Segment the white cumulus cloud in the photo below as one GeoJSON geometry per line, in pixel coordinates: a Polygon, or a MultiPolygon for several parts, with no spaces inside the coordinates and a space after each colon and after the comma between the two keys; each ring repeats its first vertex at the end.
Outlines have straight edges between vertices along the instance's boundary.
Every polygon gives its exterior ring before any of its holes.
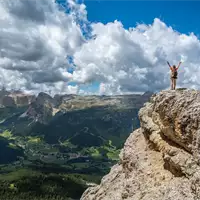
{"type": "Polygon", "coordinates": [[[79,12],[81,14],[79,18],[85,19],[87,14],[82,5],[73,6],[71,1],[67,2],[72,11],[67,14],[56,4],[54,0],[12,0],[10,1],[0,1],[0,12],[1,10],[0,22],[0,84],[5,86],[8,89],[21,89],[32,90],[37,92],[51,88],[55,92],[66,92],[71,89],[67,87],[66,82],[71,79],[71,74],[66,72],[70,65],[67,60],[67,56],[72,56],[82,44],[85,41],[80,27],[76,22],[77,17],[76,13],[79,12]],[[66,86],[60,88],[56,86],[64,84],[66,86]]]}
{"type": "Polygon", "coordinates": [[[99,93],[112,94],[130,92],[143,92],[147,90],[159,90],[169,88],[169,69],[166,63],[167,60],[172,64],[178,64],[180,60],[184,61],[181,67],[180,67],[178,83],[180,87],[187,87],[198,88],[200,83],[197,77],[200,76],[200,42],[194,34],[187,35],[179,33],[166,25],[164,22],[156,18],[151,25],[139,24],[134,28],[126,30],[121,22],[117,21],[107,24],[97,23],[92,24],[92,34],[96,36],[91,40],[83,44],[81,48],[75,54],[75,63],[77,67],[73,77],[76,81],[85,83],[97,80],[101,82],[99,93]]]}

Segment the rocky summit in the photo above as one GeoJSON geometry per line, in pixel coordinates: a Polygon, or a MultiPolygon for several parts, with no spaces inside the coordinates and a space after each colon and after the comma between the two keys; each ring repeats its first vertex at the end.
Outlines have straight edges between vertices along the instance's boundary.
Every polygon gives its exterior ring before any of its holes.
{"type": "Polygon", "coordinates": [[[200,168],[199,164],[200,160],[200,91],[190,90],[177,90],[175,91],[162,91],[151,98],[150,102],[146,103],[144,107],[140,109],[139,115],[141,127],[132,133],[128,138],[120,154],[120,162],[111,168],[110,173],[103,178],[100,185],[88,188],[82,196],[81,200],[169,200],[200,200],[200,168]]]}

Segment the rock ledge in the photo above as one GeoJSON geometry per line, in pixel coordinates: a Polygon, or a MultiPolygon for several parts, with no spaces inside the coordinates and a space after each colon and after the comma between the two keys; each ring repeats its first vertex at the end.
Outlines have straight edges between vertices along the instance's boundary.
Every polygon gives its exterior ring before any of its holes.
{"type": "Polygon", "coordinates": [[[131,133],[124,146],[120,154],[120,159],[119,163],[112,167],[110,173],[103,178],[100,185],[88,188],[83,195],[81,200],[165,200],[200,200],[200,168],[199,164],[200,160],[200,91],[188,90],[182,90],[180,91],[162,91],[152,97],[150,102],[146,103],[139,113],[141,128],[131,133]]]}

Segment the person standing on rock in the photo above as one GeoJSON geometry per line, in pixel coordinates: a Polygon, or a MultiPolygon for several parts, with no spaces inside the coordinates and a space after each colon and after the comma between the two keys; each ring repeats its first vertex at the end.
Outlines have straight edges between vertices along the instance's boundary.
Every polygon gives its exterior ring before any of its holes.
{"type": "Polygon", "coordinates": [[[176,67],[175,65],[171,66],[168,61],[167,63],[170,68],[171,72],[171,90],[175,90],[176,88],[176,81],[178,74],[178,70],[182,62],[179,62],[178,66],[176,67]]]}

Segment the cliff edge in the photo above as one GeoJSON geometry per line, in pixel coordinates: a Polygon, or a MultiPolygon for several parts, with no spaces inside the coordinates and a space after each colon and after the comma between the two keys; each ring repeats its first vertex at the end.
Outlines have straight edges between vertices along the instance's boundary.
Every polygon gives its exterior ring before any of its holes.
{"type": "Polygon", "coordinates": [[[200,200],[200,110],[200,91],[189,90],[177,91],[163,91],[153,96],[148,104],[147,102],[139,113],[141,128],[131,133],[124,146],[120,154],[120,159],[119,163],[112,167],[110,173],[103,178],[100,185],[88,188],[82,196],[81,200],[200,200]]]}

